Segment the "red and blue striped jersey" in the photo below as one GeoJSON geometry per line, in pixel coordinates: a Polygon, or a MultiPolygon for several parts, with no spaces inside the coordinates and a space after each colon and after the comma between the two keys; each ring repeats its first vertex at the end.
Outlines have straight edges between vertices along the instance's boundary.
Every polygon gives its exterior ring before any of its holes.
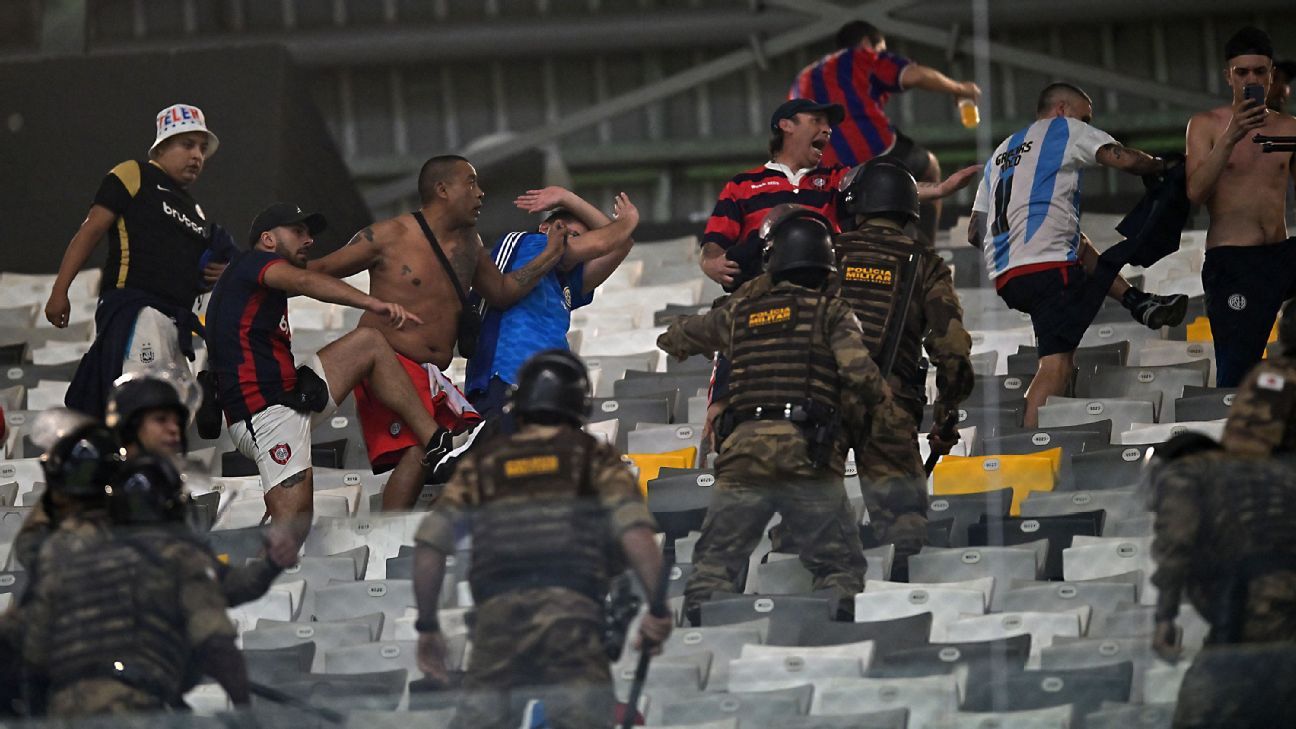
{"type": "Polygon", "coordinates": [[[825,165],[806,171],[798,177],[790,176],[787,167],[772,163],[740,173],[726,184],[707,223],[701,244],[712,243],[726,250],[728,258],[738,263],[743,273],[736,278],[733,288],[761,273],[763,245],[759,239],[760,226],[768,212],[776,206],[787,203],[799,204],[821,213],[836,224],[837,185],[841,176],[848,171],[846,167],[825,165]]]}
{"type": "Polygon", "coordinates": [[[899,78],[910,60],[892,53],[857,46],[832,53],[808,66],[799,73],[789,92],[789,99],[806,98],[821,103],[834,103],[842,106],[846,113],[843,122],[834,128],[829,147],[824,150],[822,165],[840,164],[851,167],[867,161],[889,150],[895,141],[895,131],[883,109],[891,94],[902,91],[899,78]]]}
{"type": "Polygon", "coordinates": [[[243,421],[279,401],[282,394],[296,386],[296,370],[291,348],[291,334],[287,314],[287,293],[264,285],[265,272],[272,266],[290,263],[273,252],[255,250],[239,254],[231,261],[212,292],[206,316],[207,345],[209,350],[209,369],[216,375],[219,401],[229,423],[243,421]]]}

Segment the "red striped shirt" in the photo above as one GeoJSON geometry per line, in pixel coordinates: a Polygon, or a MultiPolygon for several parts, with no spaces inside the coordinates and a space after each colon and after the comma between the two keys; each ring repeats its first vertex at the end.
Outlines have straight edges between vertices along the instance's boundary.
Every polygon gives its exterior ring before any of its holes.
{"type": "Polygon", "coordinates": [[[841,105],[847,113],[843,122],[835,127],[829,147],[824,149],[823,165],[842,164],[850,168],[888,151],[895,142],[895,131],[883,109],[892,94],[903,90],[900,85],[901,72],[910,63],[908,59],[886,51],[880,52],[857,46],[832,53],[808,66],[799,73],[789,92],[789,99],[806,98],[821,103],[833,103],[841,105]]]}

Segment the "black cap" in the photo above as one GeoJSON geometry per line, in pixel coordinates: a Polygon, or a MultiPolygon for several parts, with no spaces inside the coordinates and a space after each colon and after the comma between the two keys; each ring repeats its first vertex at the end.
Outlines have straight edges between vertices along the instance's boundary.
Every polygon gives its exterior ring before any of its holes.
{"type": "Polygon", "coordinates": [[[281,226],[288,226],[304,223],[312,236],[324,231],[327,227],[326,221],[323,215],[319,213],[305,213],[300,206],[290,203],[278,202],[271,205],[259,213],[254,220],[251,227],[248,240],[249,246],[255,246],[262,233],[281,226]]]}
{"type": "Polygon", "coordinates": [[[786,101],[777,108],[771,117],[770,124],[771,131],[779,131],[778,125],[781,120],[794,118],[796,114],[806,112],[810,113],[817,112],[826,112],[830,124],[834,126],[842,122],[846,113],[841,105],[827,103],[819,103],[809,99],[801,98],[786,101]]]}

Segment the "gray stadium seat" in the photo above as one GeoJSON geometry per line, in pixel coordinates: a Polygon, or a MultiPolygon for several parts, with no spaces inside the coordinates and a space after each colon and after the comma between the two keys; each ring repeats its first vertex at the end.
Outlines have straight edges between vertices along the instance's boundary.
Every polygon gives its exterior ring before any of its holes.
{"type": "MultiPolygon", "coordinates": [[[[1139,677],[1158,660],[1149,640],[1142,638],[1130,638],[1122,639],[1100,638],[1066,639],[1060,638],[1052,645],[1041,650],[1041,670],[1056,670],[1092,668],[1128,662],[1134,665],[1134,675],[1139,677]]],[[[1136,703],[1142,703],[1141,681],[1135,680],[1131,688],[1130,700],[1136,703]]]]}
{"type": "Polygon", "coordinates": [[[1228,418],[1235,396],[1234,392],[1221,395],[1217,394],[1178,398],[1174,405],[1174,422],[1206,421],[1228,418]]]}
{"type": "Polygon", "coordinates": [[[1028,633],[998,640],[951,643],[938,643],[901,650],[876,657],[868,672],[871,676],[900,678],[944,674],[959,666],[966,666],[969,671],[985,670],[1010,671],[1024,670],[1031,652],[1031,638],[1028,633]]]}
{"type": "Polygon", "coordinates": [[[916,587],[906,590],[869,590],[867,582],[865,591],[855,596],[855,616],[858,621],[885,621],[925,613],[933,614],[933,624],[931,638],[934,642],[941,640],[944,626],[964,614],[984,614],[986,607],[983,593],[968,589],[933,587],[916,587]]]}
{"type": "MultiPolygon", "coordinates": [[[[325,654],[325,674],[350,674],[400,670],[405,670],[412,681],[422,676],[417,665],[417,642],[392,640],[341,646],[328,650],[325,654]]],[[[451,671],[462,664],[465,636],[447,636],[447,666],[451,671]]]]}
{"type": "Polygon", "coordinates": [[[672,401],[664,396],[651,398],[597,398],[593,399],[590,421],[597,422],[612,419],[619,420],[619,429],[617,437],[617,448],[625,453],[628,433],[640,422],[659,424],[671,423],[672,401]]]}
{"type": "Polygon", "coordinates": [[[1131,424],[1136,422],[1153,423],[1156,406],[1161,396],[1160,392],[1148,393],[1146,398],[1133,399],[1103,398],[1073,398],[1050,396],[1044,405],[1038,409],[1039,426],[1045,429],[1057,426],[1063,426],[1105,420],[1111,420],[1113,433],[1120,433],[1130,429],[1131,424]]]}
{"type": "Polygon", "coordinates": [[[1151,551],[1151,538],[1119,537],[1120,538],[1077,539],[1071,548],[1065,550],[1063,555],[1065,579],[1069,581],[1101,578],[1138,571],[1143,575],[1139,588],[1139,601],[1150,605],[1154,599],[1155,591],[1151,584],[1151,576],[1155,569],[1151,551]]]}
{"type": "Polygon", "coordinates": [[[772,619],[765,644],[779,646],[829,646],[874,641],[874,657],[929,644],[933,616],[929,612],[891,620],[861,622],[845,622],[812,617],[798,621],[783,617],[772,619]]]}
{"type": "MultiPolygon", "coordinates": [[[[701,692],[713,664],[713,656],[708,652],[701,651],[669,656],[660,656],[652,661],[652,669],[649,673],[644,688],[654,693],[668,692],[674,695],[695,695],[701,692]]],[[[634,678],[637,654],[634,661],[623,662],[613,676],[618,701],[627,701],[630,686],[634,678]]]]}
{"type": "Polygon", "coordinates": [[[795,621],[817,618],[830,619],[837,610],[832,597],[812,595],[741,595],[727,597],[717,596],[701,605],[702,626],[708,627],[741,623],[764,618],[795,621]]]}
{"type": "MultiPolygon", "coordinates": [[[[1020,429],[1024,410],[1024,401],[1006,402],[987,406],[983,406],[976,402],[970,400],[961,404],[958,413],[959,420],[958,425],[959,429],[976,426],[978,440],[1008,432],[1015,432],[1020,429]]],[[[924,409],[923,421],[919,431],[926,432],[932,428],[933,406],[929,404],[924,409]]]]}
{"type": "Polygon", "coordinates": [[[15,602],[20,600],[26,588],[28,580],[28,573],[23,570],[18,570],[14,571],[0,571],[0,595],[10,595],[15,602]]]}
{"type": "Polygon", "coordinates": [[[840,678],[863,678],[864,661],[857,655],[814,655],[810,650],[797,647],[793,655],[767,655],[755,657],[744,656],[730,662],[729,687],[736,692],[769,691],[790,688],[810,682],[840,678]]]}
{"type": "MultiPolygon", "coordinates": [[[[998,490],[974,494],[942,495],[932,497],[929,502],[927,515],[929,520],[953,519],[950,534],[950,547],[967,547],[967,527],[981,520],[982,516],[992,516],[1003,517],[1009,515],[1013,494],[1011,487],[998,490]]],[[[920,581],[915,578],[911,575],[912,581],[920,581]]]]}
{"type": "Polygon", "coordinates": [[[1210,395],[1215,395],[1222,396],[1231,394],[1236,395],[1239,388],[1218,388],[1208,385],[1203,387],[1193,386],[1186,386],[1184,389],[1183,398],[1189,398],[1210,395]]]}
{"type": "Polygon", "coordinates": [[[969,527],[969,546],[1005,545],[1009,546],[1032,543],[1042,538],[1048,541],[1047,556],[1042,572],[1043,578],[1053,580],[1062,578],[1062,550],[1070,545],[1073,537],[1078,534],[1097,537],[1102,533],[1104,512],[1097,510],[1062,515],[1033,517],[1029,516],[985,520],[969,527]]]}
{"type": "Polygon", "coordinates": [[[1142,729],[1170,729],[1174,713],[1174,704],[1161,704],[1125,705],[1106,703],[1102,708],[1086,715],[1084,726],[1088,729],[1128,729],[1133,726],[1142,729]]]}
{"type": "Polygon", "coordinates": [[[816,715],[854,714],[884,710],[908,709],[910,726],[926,727],[931,721],[957,710],[959,689],[955,676],[938,675],[912,678],[841,678],[816,682],[811,712],[816,715]]]}
{"type": "Polygon", "coordinates": [[[1123,664],[1086,669],[1025,671],[1006,675],[987,672],[969,674],[962,709],[966,711],[1017,711],[1071,704],[1077,720],[1102,706],[1104,701],[1125,702],[1129,700],[1133,676],[1133,664],[1123,664]]]}
{"type": "Polygon", "coordinates": [[[412,582],[408,580],[369,580],[350,582],[336,582],[315,591],[314,620],[334,620],[357,617],[381,611],[385,616],[384,638],[394,630],[394,619],[402,616],[408,608],[416,607],[413,592],[412,582]]]}
{"type": "Polygon", "coordinates": [[[1142,476],[1144,458],[1149,448],[1144,446],[1116,446],[1108,448],[1079,454],[1071,459],[1072,486],[1074,490],[1091,491],[1113,489],[1120,489],[1137,484],[1142,476]]]}
{"type": "Polygon", "coordinates": [[[1014,729],[1069,729],[1072,725],[1072,712],[1069,705],[1032,710],[1001,712],[958,712],[942,719],[927,724],[927,729],[1000,729],[1010,727],[1014,729]]]}
{"type": "Polygon", "coordinates": [[[0,484],[0,507],[15,506],[19,491],[19,484],[16,482],[4,483],[0,484]]]}
{"type": "Polygon", "coordinates": [[[360,421],[356,412],[355,397],[348,397],[333,415],[313,427],[311,437],[313,444],[345,441],[345,447],[342,451],[342,459],[336,468],[347,469],[362,469],[368,474],[369,463],[360,421]]]}
{"type": "Polygon", "coordinates": [[[346,729],[406,729],[411,726],[423,729],[448,729],[455,710],[451,708],[427,710],[377,711],[352,711],[347,716],[346,729]]]}
{"type": "Polygon", "coordinates": [[[249,679],[259,683],[280,680],[287,676],[310,674],[317,646],[310,640],[280,647],[259,649],[244,648],[242,652],[247,668],[249,679]]]}
{"type": "Polygon", "coordinates": [[[974,373],[979,376],[994,376],[1000,355],[998,351],[991,350],[983,352],[975,353],[970,356],[974,373]]]}
{"type": "Polygon", "coordinates": [[[302,608],[304,616],[313,614],[316,591],[335,582],[354,581],[363,577],[368,558],[368,550],[364,546],[345,553],[326,557],[316,556],[305,556],[300,558],[298,564],[285,569],[276,581],[281,582],[301,580],[306,581],[306,587],[302,608]]]}
{"type": "Polygon", "coordinates": [[[885,711],[872,711],[866,713],[832,716],[812,716],[784,718],[779,725],[785,729],[904,729],[908,724],[908,708],[899,708],[885,711]]]}
{"type": "Polygon", "coordinates": [[[808,712],[815,687],[808,684],[794,688],[768,692],[709,694],[694,697],[674,698],[662,702],[660,713],[660,724],[686,725],[737,718],[741,727],[772,727],[781,726],[781,720],[804,715],[808,712]]]}
{"type": "Polygon", "coordinates": [[[1109,514],[1131,515],[1145,511],[1147,505],[1143,498],[1131,489],[1113,489],[1102,491],[1082,491],[1055,493],[1043,492],[1032,492],[1022,503],[1021,511],[1023,517],[1039,517],[1056,516],[1102,510],[1109,514]]]}
{"type": "Polygon", "coordinates": [[[1004,610],[1017,612],[1026,611],[1046,612],[1070,610],[1085,603],[1094,609],[1089,622],[1091,626],[1106,620],[1107,615],[1119,604],[1136,602],[1138,574],[1131,575],[1106,579],[1066,582],[1017,582],[1008,588],[1004,596],[1004,610]]]}
{"type": "Polygon", "coordinates": [[[312,643],[316,649],[314,660],[309,672],[322,673],[324,668],[324,656],[330,650],[349,646],[371,643],[374,639],[369,625],[359,622],[304,622],[270,625],[259,624],[255,629],[246,631],[242,635],[243,649],[269,649],[289,647],[303,643],[312,643]]]}
{"type": "Polygon", "coordinates": [[[706,424],[700,422],[695,423],[681,423],[673,425],[650,425],[642,423],[626,434],[628,453],[662,453],[689,447],[693,447],[701,451],[703,432],[706,424]]]}
{"type": "Polygon", "coordinates": [[[594,395],[599,398],[608,398],[613,396],[613,383],[623,378],[626,369],[633,369],[653,371],[662,353],[655,351],[627,355],[582,357],[588,368],[598,367],[601,371],[598,385],[594,395]]]}
{"type": "MultiPolygon", "coordinates": [[[[729,661],[740,656],[744,645],[763,643],[763,631],[769,627],[764,620],[754,622],[704,628],[682,628],[674,630],[663,647],[662,655],[667,657],[688,655],[694,653],[709,653],[712,657],[711,666],[704,687],[708,692],[725,691],[728,687],[728,671],[729,661]]],[[[624,651],[620,667],[632,666],[638,659],[638,653],[631,651],[624,651]]]]}
{"type": "Polygon", "coordinates": [[[256,630],[275,628],[290,628],[297,629],[304,625],[308,625],[316,627],[340,624],[350,624],[362,626],[365,630],[369,631],[369,642],[380,640],[387,620],[383,613],[378,612],[354,617],[336,620],[318,621],[301,620],[297,621],[262,620],[256,625],[256,630]]]}
{"type": "MultiPolygon", "coordinates": [[[[1130,348],[1129,342],[1123,341],[1093,346],[1085,346],[1077,349],[1075,355],[1075,364],[1082,372],[1100,365],[1124,366],[1127,362],[1130,348]]],[[[1009,374],[1033,375],[1038,368],[1038,351],[1036,347],[1028,346],[1019,346],[1016,354],[1007,357],[1007,366],[1009,374]]]]}
{"type": "Polygon", "coordinates": [[[1007,584],[1012,580],[1032,580],[1038,578],[1039,568],[1036,550],[1028,547],[989,547],[944,549],[925,547],[920,553],[909,558],[910,580],[917,582],[953,582],[990,576],[995,578],[996,588],[991,598],[991,611],[1001,610],[1003,589],[997,586],[1007,584]]]}
{"type": "Polygon", "coordinates": [[[979,405],[987,401],[991,404],[1024,399],[1027,390],[1033,379],[1033,375],[1011,375],[979,376],[975,377],[973,389],[964,402],[969,405],[979,405]]]}
{"type": "Polygon", "coordinates": [[[29,390],[36,387],[41,380],[70,382],[78,366],[77,362],[52,365],[45,365],[25,364],[0,367],[0,387],[5,388],[21,385],[29,390]]]}
{"type": "Polygon", "coordinates": [[[666,371],[669,373],[706,373],[707,377],[707,385],[709,385],[709,379],[713,366],[712,358],[700,355],[690,357],[682,362],[672,357],[666,357],[666,371]]]}
{"type": "MultiPolygon", "coordinates": [[[[269,682],[272,687],[315,706],[340,711],[372,710],[393,711],[400,705],[408,680],[407,673],[403,670],[378,673],[362,674],[307,674],[269,682]]],[[[295,724],[274,724],[280,726],[295,724]]]]}
{"type": "Polygon", "coordinates": [[[1143,399],[1148,393],[1159,392],[1161,405],[1156,409],[1157,422],[1175,422],[1174,400],[1182,396],[1185,385],[1204,386],[1209,378],[1210,360],[1200,360],[1194,363],[1174,365],[1143,367],[1101,367],[1086,381],[1082,380],[1077,383],[1076,396],[1082,398],[1118,398],[1143,399]]]}

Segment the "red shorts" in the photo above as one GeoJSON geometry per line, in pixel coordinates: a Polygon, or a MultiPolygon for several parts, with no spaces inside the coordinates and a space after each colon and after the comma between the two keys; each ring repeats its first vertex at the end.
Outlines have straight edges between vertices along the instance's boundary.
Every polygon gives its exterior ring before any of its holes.
{"type": "MultiPolygon", "coordinates": [[[[425,446],[397,414],[386,407],[372,394],[367,381],[357,386],[354,392],[357,410],[368,455],[374,474],[393,469],[407,448],[425,446]]],[[[427,412],[431,414],[440,427],[457,434],[480,422],[481,418],[468,404],[461,392],[443,376],[435,387],[424,365],[397,354],[397,359],[404,367],[427,412]],[[446,387],[453,388],[453,394],[444,391],[446,387]]]]}

